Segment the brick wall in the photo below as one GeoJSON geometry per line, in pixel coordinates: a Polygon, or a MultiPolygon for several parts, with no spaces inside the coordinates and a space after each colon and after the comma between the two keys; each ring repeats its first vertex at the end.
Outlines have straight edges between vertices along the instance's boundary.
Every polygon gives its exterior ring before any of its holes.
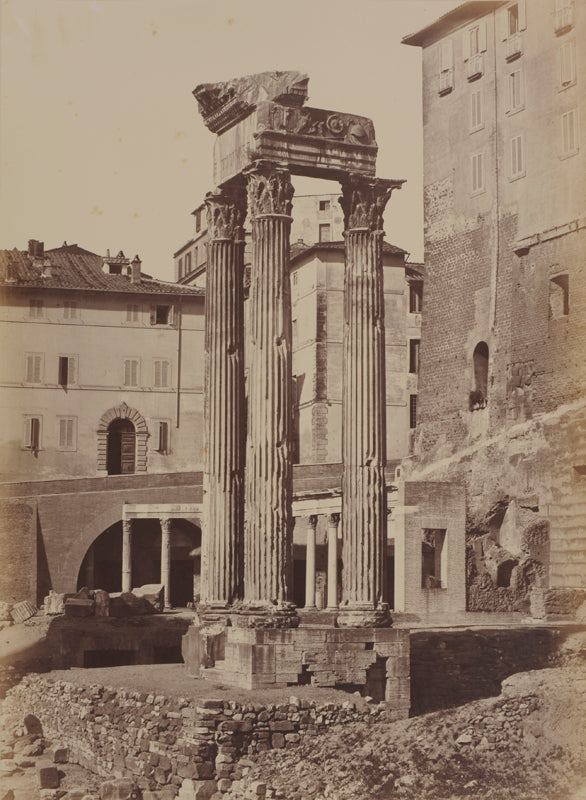
{"type": "Polygon", "coordinates": [[[37,504],[34,499],[0,499],[0,549],[2,565],[0,569],[0,599],[5,602],[14,603],[26,600],[36,604],[37,600],[37,504]]]}

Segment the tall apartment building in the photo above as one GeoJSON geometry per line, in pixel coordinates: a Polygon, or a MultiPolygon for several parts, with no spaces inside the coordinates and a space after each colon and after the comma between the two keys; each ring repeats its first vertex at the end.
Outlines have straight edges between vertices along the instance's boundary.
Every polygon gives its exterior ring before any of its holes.
{"type": "Polygon", "coordinates": [[[100,256],[73,244],[45,251],[43,243],[30,240],[28,250],[0,250],[0,334],[4,344],[0,372],[0,439],[3,471],[0,480],[0,548],[5,566],[0,577],[1,599],[41,601],[49,589],[71,592],[82,585],[118,592],[121,587],[123,520],[129,522],[126,533],[132,536],[129,579],[134,586],[161,581],[162,545],[161,518],[169,536],[170,603],[184,604],[193,598],[200,524],[181,504],[201,501],[204,291],[155,280],[142,272],[138,256],[131,261],[124,254],[100,256]],[[128,508],[140,504],[142,517],[130,520],[128,508]]]}
{"type": "Polygon", "coordinates": [[[569,0],[502,0],[498,2],[466,2],[402,41],[422,48],[423,77],[425,260],[426,273],[415,475],[462,481],[468,486],[469,536],[489,535],[484,552],[478,544],[469,574],[469,606],[483,607],[482,592],[475,593],[490,572],[495,590],[484,595],[493,608],[506,607],[524,581],[552,587],[586,586],[586,323],[586,138],[586,65],[580,45],[586,39],[586,4],[569,0]]]}

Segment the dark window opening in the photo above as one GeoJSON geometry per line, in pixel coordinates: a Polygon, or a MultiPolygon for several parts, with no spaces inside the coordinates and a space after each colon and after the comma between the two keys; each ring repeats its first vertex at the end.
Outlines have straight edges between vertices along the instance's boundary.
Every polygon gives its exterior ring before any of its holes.
{"type": "Polygon", "coordinates": [[[169,320],[169,306],[161,305],[157,305],[155,313],[155,325],[167,325],[169,320]]]}
{"type": "Polygon", "coordinates": [[[59,356],[59,384],[64,387],[71,384],[75,383],[75,358],[64,356],[59,356]]]}
{"type": "Polygon", "coordinates": [[[420,339],[411,339],[409,343],[409,373],[417,373],[419,369],[420,339]]]}
{"type": "Polygon", "coordinates": [[[410,313],[421,313],[422,307],[423,283],[420,281],[414,281],[409,284],[409,309],[410,313]]]}
{"type": "Polygon", "coordinates": [[[330,208],[330,201],[328,200],[320,200],[319,203],[319,210],[323,212],[329,210],[330,208]]]}
{"type": "Polygon", "coordinates": [[[156,449],[158,453],[164,454],[168,454],[168,444],[169,438],[168,434],[169,432],[168,425],[168,421],[159,421],[157,431],[157,444],[156,449]]]}
{"type": "Polygon", "coordinates": [[[410,395],[409,416],[410,424],[410,428],[413,429],[416,427],[417,415],[417,395],[410,395]]]}
{"type": "Polygon", "coordinates": [[[425,529],[423,535],[421,556],[422,578],[422,588],[432,589],[437,588],[445,588],[445,584],[442,584],[442,576],[445,566],[445,558],[444,547],[446,530],[440,529],[425,529]]]}
{"type": "Polygon", "coordinates": [[[25,443],[25,447],[35,452],[40,449],[40,418],[36,417],[30,417],[26,420],[25,443]]]}
{"type": "Polygon", "coordinates": [[[505,561],[498,565],[497,572],[497,587],[510,587],[513,568],[517,565],[517,561],[505,561]]]}
{"type": "Polygon", "coordinates": [[[556,319],[568,315],[569,311],[569,276],[565,274],[550,279],[549,286],[549,313],[550,319],[556,319]]]}
{"type": "Polygon", "coordinates": [[[127,419],[116,419],[110,425],[108,429],[107,442],[107,471],[109,475],[132,474],[135,472],[135,461],[136,439],[134,425],[127,419]]]}
{"type": "Polygon", "coordinates": [[[478,410],[486,407],[487,403],[488,374],[489,358],[489,352],[488,345],[484,342],[479,342],[475,348],[473,355],[474,383],[474,390],[470,392],[469,402],[470,410],[478,410]]]}
{"type": "Polygon", "coordinates": [[[519,10],[516,4],[508,8],[508,33],[510,36],[515,34],[519,32],[519,10]]]}

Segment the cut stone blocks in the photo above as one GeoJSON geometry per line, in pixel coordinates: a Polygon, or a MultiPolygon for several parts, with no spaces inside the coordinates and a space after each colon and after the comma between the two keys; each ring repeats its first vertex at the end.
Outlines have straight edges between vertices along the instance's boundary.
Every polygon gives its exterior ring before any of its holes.
{"type": "Polygon", "coordinates": [[[10,614],[14,622],[18,624],[23,622],[35,615],[37,610],[35,606],[28,601],[23,601],[15,604],[11,609],[10,614]]]}
{"type": "Polygon", "coordinates": [[[57,768],[53,765],[48,763],[39,763],[37,767],[37,777],[40,790],[41,789],[54,789],[59,787],[60,780],[57,768]]]}

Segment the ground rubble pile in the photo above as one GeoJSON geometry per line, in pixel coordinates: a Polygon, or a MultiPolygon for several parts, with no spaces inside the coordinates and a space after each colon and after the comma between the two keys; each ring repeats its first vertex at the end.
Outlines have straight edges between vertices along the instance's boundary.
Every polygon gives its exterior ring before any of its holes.
{"type": "Polygon", "coordinates": [[[506,680],[500,697],[476,701],[464,706],[382,726],[369,726],[363,722],[330,729],[329,735],[306,738],[296,750],[273,751],[263,754],[243,778],[233,783],[223,800],[249,800],[261,794],[268,800],[346,800],[386,798],[451,798],[479,797],[483,799],[567,800],[570,792],[586,780],[586,673],[583,669],[565,668],[518,674],[506,680]]]}

